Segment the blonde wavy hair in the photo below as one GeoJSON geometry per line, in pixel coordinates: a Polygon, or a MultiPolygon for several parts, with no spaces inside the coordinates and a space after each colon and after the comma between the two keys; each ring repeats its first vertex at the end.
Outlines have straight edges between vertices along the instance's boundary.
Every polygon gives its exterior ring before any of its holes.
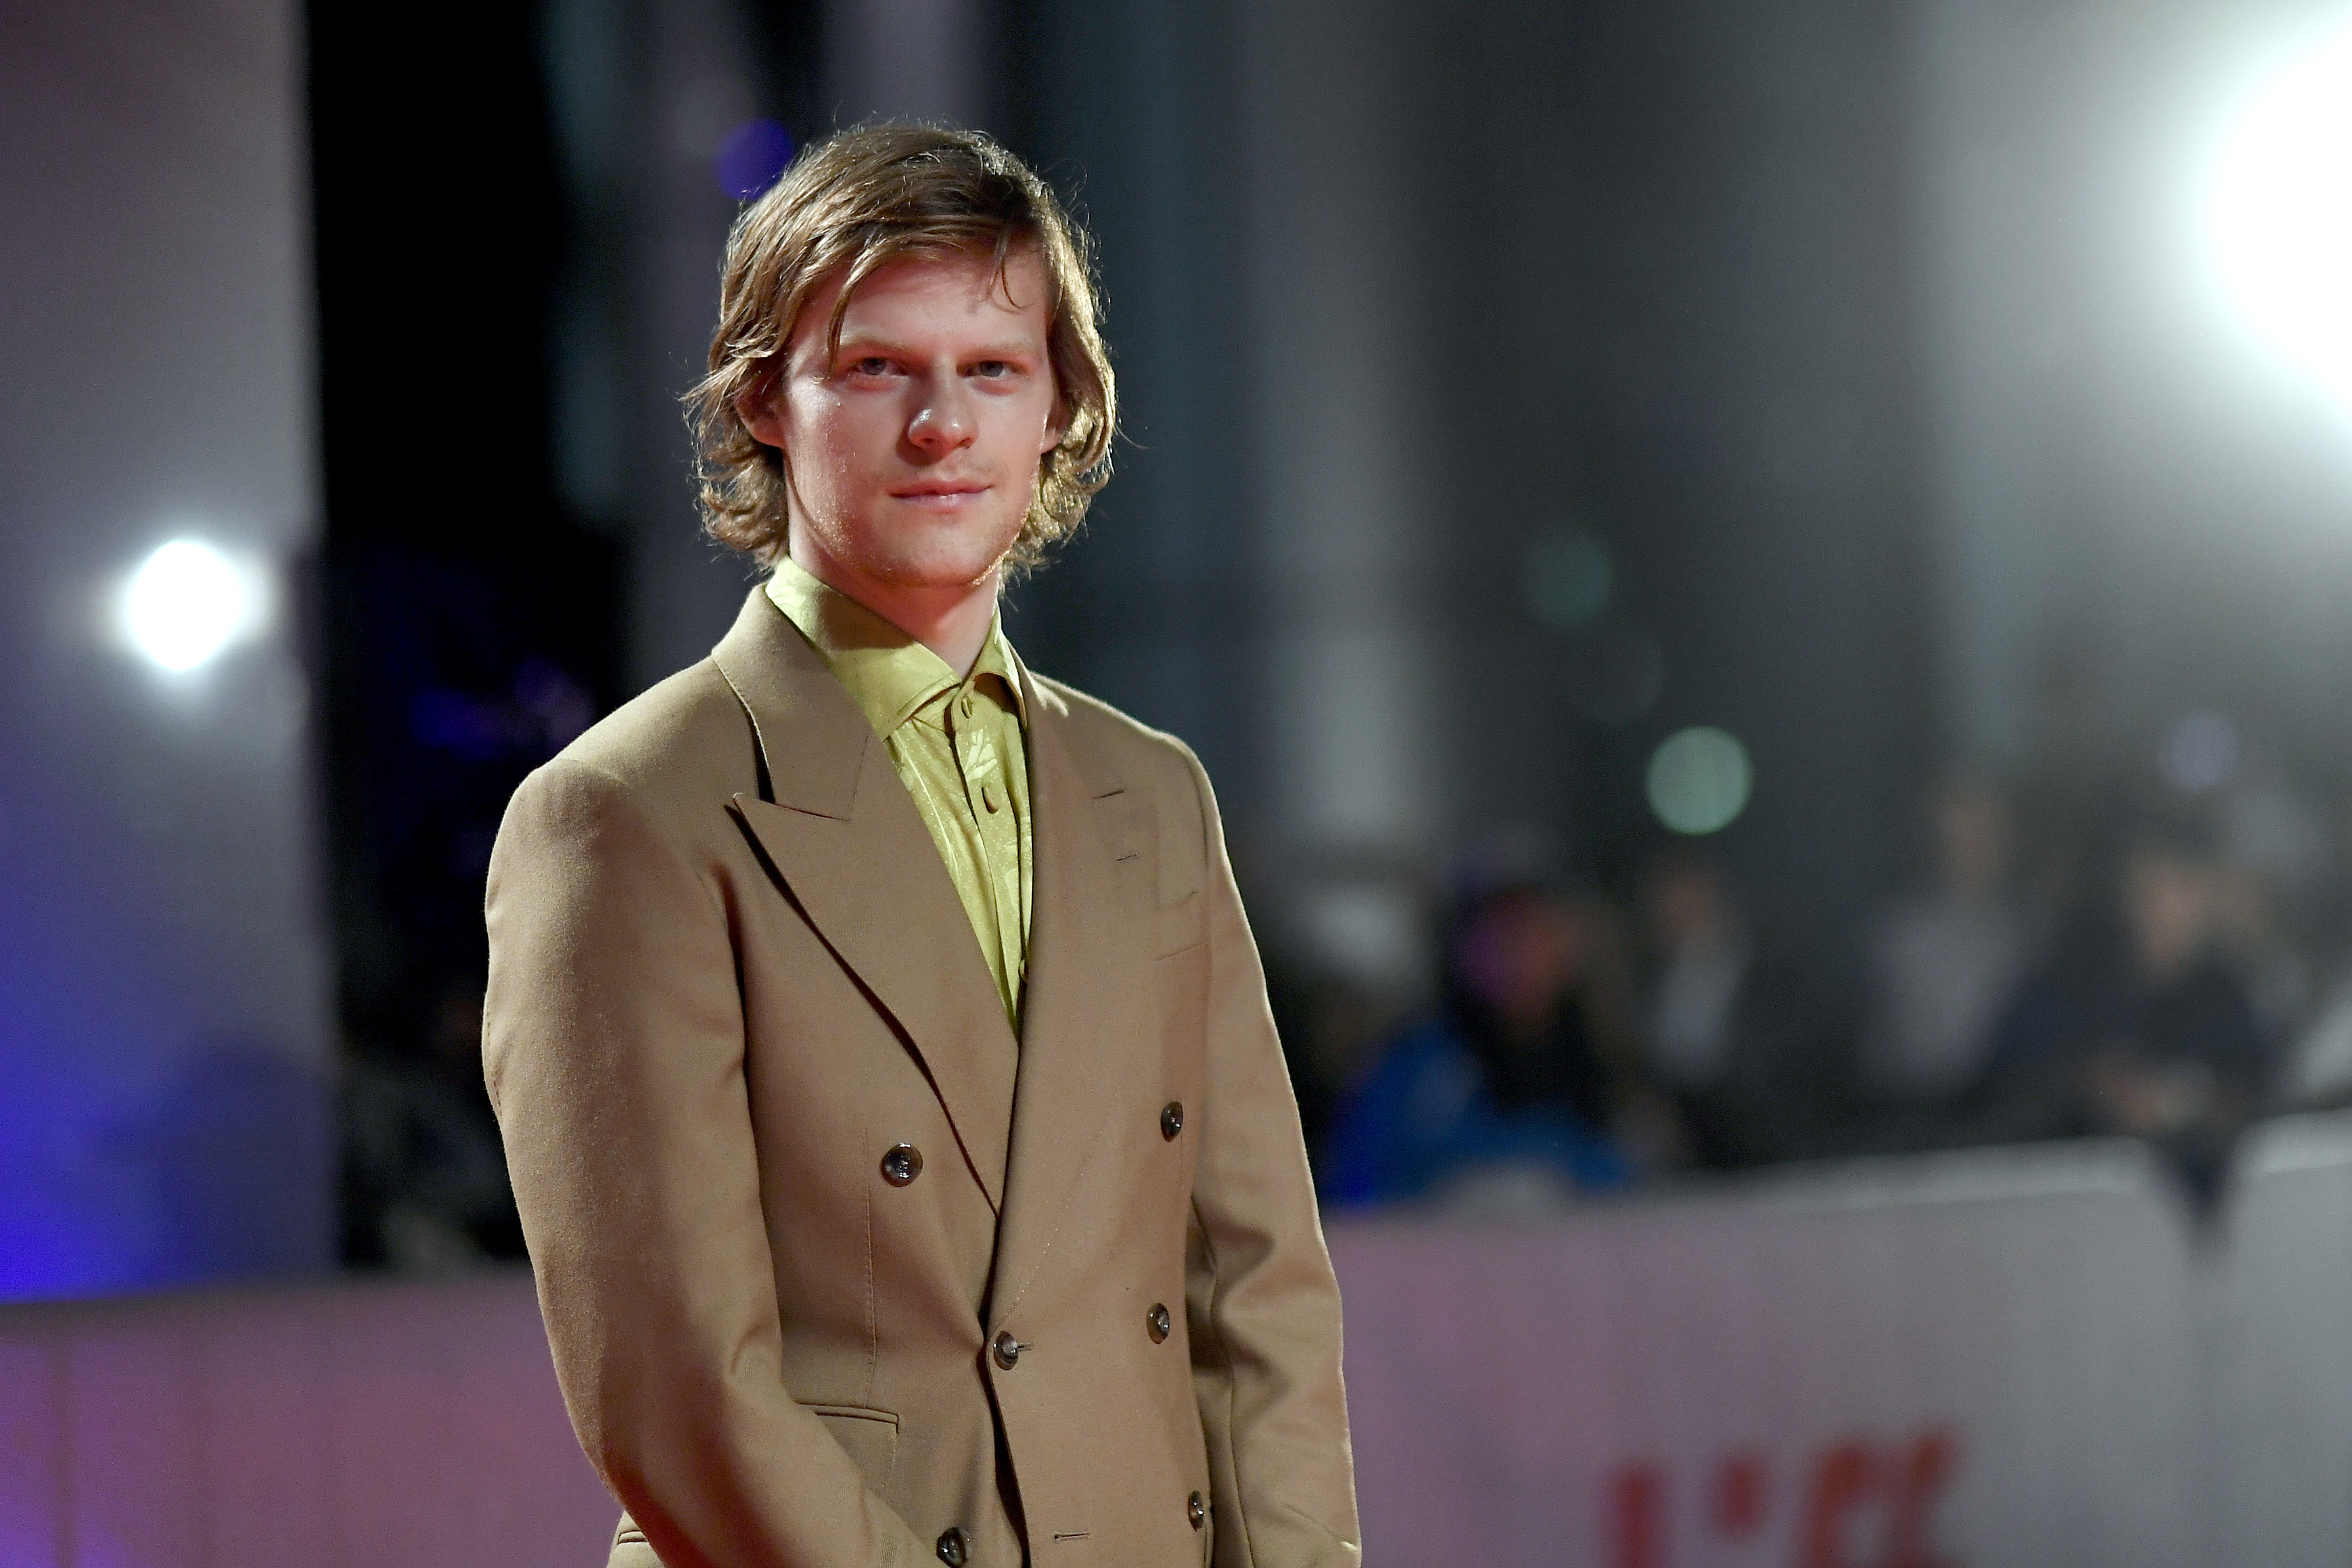
{"type": "Polygon", "coordinates": [[[1059,444],[1042,457],[1034,499],[1007,561],[1014,574],[1040,565],[1050,547],[1076,531],[1095,493],[1108,480],[1117,405],[1113,374],[1100,333],[1088,237],[1064,212],[1049,186],[997,142],[981,133],[927,124],[893,122],[856,127],[807,148],[772,189],[744,209],[731,228],[723,266],[720,307],[705,376],[684,398],[695,436],[700,507],[707,533],[769,567],[786,551],[788,477],[782,452],[752,437],[738,405],[773,396],[779,363],[808,302],[835,276],[844,279],[826,329],[835,346],[855,289],[881,268],[904,259],[957,255],[992,257],[1001,284],[1009,258],[1024,249],[1040,257],[1048,282],[1049,355],[1066,427],[1059,444]]]}

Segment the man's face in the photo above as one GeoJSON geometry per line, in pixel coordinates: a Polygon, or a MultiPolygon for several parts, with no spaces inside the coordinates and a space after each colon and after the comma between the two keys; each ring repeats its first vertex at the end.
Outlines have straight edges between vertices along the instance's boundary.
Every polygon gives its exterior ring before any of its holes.
{"type": "Polygon", "coordinates": [[[742,409],[754,437],[782,450],[791,481],[790,521],[793,553],[839,586],[874,585],[898,592],[988,587],[1027,519],[1043,457],[1059,443],[1063,422],[1048,352],[1045,273],[1034,252],[1011,256],[1000,279],[990,258],[961,256],[903,260],[877,271],[852,294],[836,349],[828,354],[824,331],[840,290],[837,279],[809,300],[788,346],[772,403],[742,409]]]}

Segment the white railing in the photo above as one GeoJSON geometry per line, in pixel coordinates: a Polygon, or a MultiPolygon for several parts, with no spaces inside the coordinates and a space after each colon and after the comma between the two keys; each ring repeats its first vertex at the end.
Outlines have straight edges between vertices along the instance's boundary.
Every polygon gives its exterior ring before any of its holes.
{"type": "Polygon", "coordinates": [[[441,1285],[352,1285],[9,1310],[0,1315],[0,1564],[18,1568],[589,1568],[603,1563],[615,1512],[571,1437],[527,1277],[504,1275],[441,1285]]]}
{"type": "Polygon", "coordinates": [[[1386,1568],[1480,1563],[1607,1568],[2198,1568],[2211,1561],[2200,1476],[2198,1325],[2188,1232],[2162,1178],[2137,1147],[2105,1144],[1976,1154],[1791,1175],[1740,1191],[1600,1209],[1543,1223],[1472,1227],[1424,1221],[1349,1226],[1332,1237],[1347,1304],[1348,1368],[1367,1541],[1386,1568]]]}
{"type": "MultiPolygon", "coordinates": [[[[2352,1562],[2352,1116],[2276,1122],[2250,1142],[2219,1222],[2199,1233],[2163,1172],[2131,1144],[2048,1146],[1839,1167],[1510,1224],[1403,1218],[1333,1224],[1330,1239],[1347,1300],[1348,1367],[1367,1542],[1372,1568],[2287,1568],[2352,1562]]],[[[443,1284],[352,1284],[0,1310],[0,1568],[581,1568],[602,1561],[614,1511],[573,1444],[553,1383],[528,1279],[517,1273],[443,1284]]]]}

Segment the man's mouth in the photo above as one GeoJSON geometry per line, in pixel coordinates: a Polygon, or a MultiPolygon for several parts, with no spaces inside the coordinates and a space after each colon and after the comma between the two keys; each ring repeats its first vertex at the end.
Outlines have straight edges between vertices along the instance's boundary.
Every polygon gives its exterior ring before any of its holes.
{"type": "Polygon", "coordinates": [[[980,481],[937,481],[891,490],[893,498],[927,510],[951,510],[969,505],[991,488],[980,481]]]}

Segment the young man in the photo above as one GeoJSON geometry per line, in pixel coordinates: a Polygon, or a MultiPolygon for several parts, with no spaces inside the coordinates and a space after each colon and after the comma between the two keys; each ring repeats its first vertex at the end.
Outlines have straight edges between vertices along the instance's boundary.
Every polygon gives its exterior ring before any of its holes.
{"type": "Polygon", "coordinates": [[[995,616],[1001,580],[1074,528],[1102,476],[1116,406],[1080,246],[1044,184],[982,136],[880,126],[813,147],[732,233],[709,377],[696,394],[710,531],[773,569],[709,659],[662,683],[589,731],[517,792],[490,867],[485,1055],[560,1378],[582,1444],[625,1509],[610,1562],[636,1568],[1355,1563],[1359,1558],[1335,1287],[1311,1194],[1295,1109],[1206,779],[1183,746],[1023,667],[995,616]]]}

